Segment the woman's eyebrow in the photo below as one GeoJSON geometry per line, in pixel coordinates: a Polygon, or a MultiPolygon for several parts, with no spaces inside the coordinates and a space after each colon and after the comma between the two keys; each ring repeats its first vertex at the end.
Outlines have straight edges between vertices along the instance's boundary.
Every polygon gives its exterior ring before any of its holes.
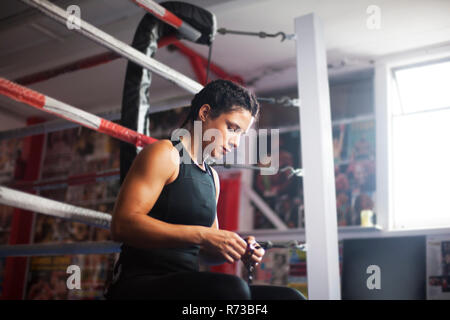
{"type": "Polygon", "coordinates": [[[241,129],[241,127],[236,123],[232,121],[228,120],[227,119],[228,124],[236,127],[237,129],[241,129]]]}

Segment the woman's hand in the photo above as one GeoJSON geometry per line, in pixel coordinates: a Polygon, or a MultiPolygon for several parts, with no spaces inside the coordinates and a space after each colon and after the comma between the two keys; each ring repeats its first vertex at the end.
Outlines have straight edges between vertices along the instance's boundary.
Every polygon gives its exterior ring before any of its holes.
{"type": "Polygon", "coordinates": [[[258,244],[253,236],[249,236],[245,238],[245,240],[247,242],[247,246],[246,251],[243,257],[242,256],[242,260],[244,264],[247,268],[252,265],[256,266],[261,263],[262,260],[265,253],[265,250],[258,244]]]}
{"type": "Polygon", "coordinates": [[[233,232],[225,230],[221,230],[213,228],[205,228],[202,238],[202,246],[204,250],[217,253],[221,257],[228,263],[233,263],[240,260],[246,252],[247,246],[247,242],[243,239],[237,234],[233,232]]]}

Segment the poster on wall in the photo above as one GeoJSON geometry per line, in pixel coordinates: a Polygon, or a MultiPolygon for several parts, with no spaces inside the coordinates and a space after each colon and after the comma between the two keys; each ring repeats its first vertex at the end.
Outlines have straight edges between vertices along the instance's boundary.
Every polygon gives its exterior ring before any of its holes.
{"type": "MultiPolygon", "coordinates": [[[[333,124],[333,143],[337,216],[339,226],[358,226],[365,225],[361,217],[363,211],[375,212],[376,181],[375,160],[375,121],[371,119],[355,120],[345,124],[333,124]]],[[[303,181],[301,177],[289,177],[289,171],[280,171],[274,175],[262,175],[255,171],[254,180],[254,189],[265,203],[275,212],[288,228],[304,228],[304,212],[303,181]]],[[[280,133],[279,138],[279,168],[290,166],[301,169],[300,136],[298,131],[280,133]]],[[[254,229],[270,229],[274,227],[259,208],[255,205],[254,216],[254,229]]],[[[374,217],[369,224],[377,224],[374,217]]]]}
{"type": "MultiPolygon", "coordinates": [[[[254,189],[261,198],[284,223],[289,228],[300,228],[304,227],[303,218],[303,211],[302,178],[291,175],[291,171],[287,170],[282,170],[288,167],[297,168],[301,167],[299,151],[300,144],[299,131],[282,133],[279,136],[279,148],[278,152],[279,160],[279,169],[277,173],[272,175],[261,175],[259,171],[255,171],[254,176],[254,189]]],[[[257,207],[255,207],[254,214],[254,229],[270,229],[274,227],[271,223],[257,207]]],[[[268,157],[269,155],[273,150],[268,150],[268,157]]],[[[269,147],[272,142],[268,142],[269,147]]]]}
{"type": "Polygon", "coordinates": [[[336,197],[336,201],[339,226],[345,226],[362,225],[361,216],[362,211],[367,210],[374,211],[375,195],[375,125],[374,120],[365,120],[361,121],[357,121],[347,124],[333,125],[333,145],[335,169],[336,197]]]}
{"type": "MultiPolygon", "coordinates": [[[[288,280],[290,267],[289,263],[291,254],[290,250],[277,248],[268,250],[264,256],[262,263],[254,270],[253,284],[265,284],[283,286],[288,284],[288,280]]],[[[244,271],[243,274],[247,274],[244,271]]]]}
{"type": "Polygon", "coordinates": [[[85,128],[77,128],[49,133],[47,137],[47,144],[42,169],[42,178],[62,177],[70,175],[91,174],[113,169],[119,169],[119,158],[120,150],[118,141],[110,137],[85,128]]]}
{"type": "MultiPolygon", "coordinates": [[[[22,169],[15,167],[22,164],[15,160],[20,159],[21,152],[23,145],[23,139],[10,139],[8,140],[4,139],[0,141],[0,185],[7,185],[14,181],[14,175],[17,169],[22,169]]],[[[12,206],[0,205],[0,245],[5,245],[9,243],[10,228],[14,210],[12,206]]],[[[0,297],[3,293],[3,280],[6,263],[6,257],[4,258],[0,258],[0,297]]]]}
{"type": "Polygon", "coordinates": [[[109,276],[108,271],[116,258],[114,254],[94,254],[90,255],[77,255],[55,256],[31,257],[30,262],[25,299],[30,300],[94,300],[103,299],[104,286],[109,276]],[[79,273],[75,274],[69,266],[78,268],[79,273]]]}
{"type": "Polygon", "coordinates": [[[16,164],[16,160],[20,157],[23,144],[23,139],[11,139],[9,140],[0,140],[0,184],[4,185],[14,180],[14,175],[16,164]]]}
{"type": "MultiPolygon", "coordinates": [[[[307,284],[306,261],[306,253],[298,249],[293,249],[273,248],[266,251],[262,263],[255,269],[252,284],[261,285],[287,286],[299,290],[307,298],[307,284]]],[[[247,272],[244,266],[241,274],[247,275],[247,272]]]]}
{"type": "MultiPolygon", "coordinates": [[[[89,255],[75,255],[44,257],[31,257],[30,261],[25,294],[26,299],[74,300],[97,299],[102,299],[105,283],[112,268],[113,262],[116,258],[114,254],[91,254],[89,255]],[[66,282],[69,276],[66,269],[70,266],[78,266],[80,270],[80,289],[69,288],[66,282]]],[[[106,136],[84,128],[76,128],[48,134],[47,139],[47,146],[41,171],[43,179],[57,178],[62,179],[79,175],[86,175],[119,169],[119,146],[118,141],[106,136]]],[[[119,180],[106,179],[83,184],[65,185],[40,190],[40,196],[47,198],[106,213],[112,213],[114,202],[119,189],[119,180]]],[[[111,241],[110,230],[98,228],[82,223],[39,214],[36,217],[33,236],[34,243],[43,243],[48,242],[59,243],[97,241],[111,241]]]]}
{"type": "Polygon", "coordinates": [[[427,278],[427,300],[450,300],[450,235],[439,235],[437,236],[427,236],[426,260],[427,278]]]}
{"type": "Polygon", "coordinates": [[[0,245],[8,244],[9,239],[10,229],[12,219],[14,210],[14,208],[9,206],[3,205],[0,204],[0,245]]]}

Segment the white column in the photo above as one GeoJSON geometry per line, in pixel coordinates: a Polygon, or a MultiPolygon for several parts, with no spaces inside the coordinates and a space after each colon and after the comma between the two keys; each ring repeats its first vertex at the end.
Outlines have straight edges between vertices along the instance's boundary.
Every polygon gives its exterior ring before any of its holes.
{"type": "Polygon", "coordinates": [[[377,188],[376,195],[376,203],[375,208],[376,212],[377,224],[385,230],[391,230],[393,221],[388,219],[390,210],[392,206],[390,197],[391,183],[391,172],[389,163],[391,148],[391,139],[388,138],[391,136],[391,120],[389,107],[389,101],[391,81],[390,70],[386,63],[380,62],[375,65],[375,97],[376,133],[376,184],[377,188]]]}
{"type": "Polygon", "coordinates": [[[301,150],[304,173],[305,230],[306,242],[308,246],[307,257],[308,298],[312,300],[323,299],[341,299],[340,286],[335,186],[334,163],[332,145],[332,129],[326,55],[326,49],[323,37],[322,26],[318,18],[313,13],[295,19],[295,26],[297,49],[298,90],[301,103],[300,112],[301,144],[301,150]]]}

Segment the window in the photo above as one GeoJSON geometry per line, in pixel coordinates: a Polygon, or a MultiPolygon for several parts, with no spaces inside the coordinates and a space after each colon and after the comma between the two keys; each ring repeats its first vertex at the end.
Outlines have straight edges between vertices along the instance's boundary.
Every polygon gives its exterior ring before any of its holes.
{"type": "Polygon", "coordinates": [[[391,162],[392,168],[392,190],[393,228],[398,229],[404,229],[442,227],[450,227],[450,75],[450,59],[424,64],[392,69],[393,83],[393,99],[391,136],[392,142],[391,162]]]}

